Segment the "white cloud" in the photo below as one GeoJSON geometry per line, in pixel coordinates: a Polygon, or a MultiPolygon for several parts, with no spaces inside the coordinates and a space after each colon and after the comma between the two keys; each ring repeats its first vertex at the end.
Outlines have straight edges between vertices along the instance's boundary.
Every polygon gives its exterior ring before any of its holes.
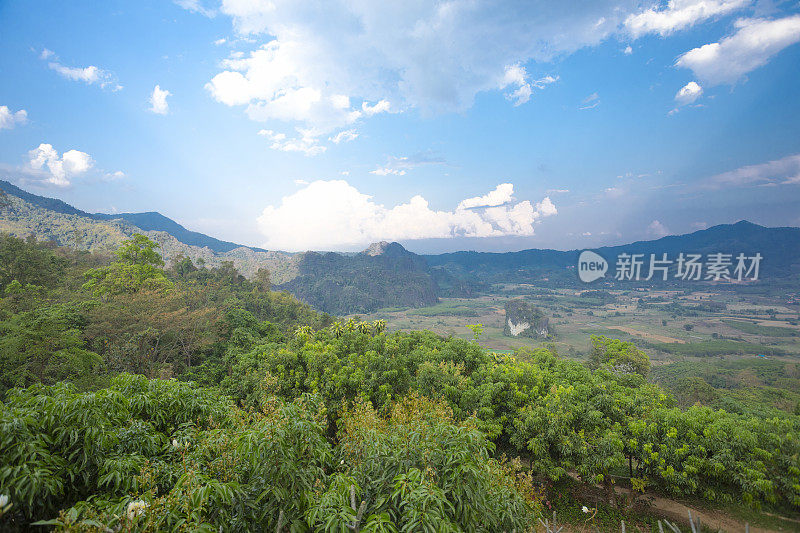
{"type": "Polygon", "coordinates": [[[358,134],[355,130],[351,129],[352,130],[344,130],[329,138],[329,142],[330,141],[337,144],[344,142],[349,142],[357,138],[358,134]]]}
{"type": "Polygon", "coordinates": [[[376,114],[387,112],[391,112],[391,103],[387,100],[383,99],[373,105],[369,105],[366,101],[362,103],[362,110],[365,116],[372,116],[376,114]]]}
{"type": "Polygon", "coordinates": [[[529,102],[534,87],[541,89],[550,84],[558,81],[559,77],[546,76],[536,80],[530,81],[526,69],[517,63],[516,65],[506,66],[504,75],[502,81],[498,87],[501,91],[510,87],[516,87],[516,89],[505,94],[506,98],[514,102],[514,107],[529,102]]]}
{"type": "Polygon", "coordinates": [[[67,79],[74,81],[80,81],[90,85],[96,84],[103,88],[110,88],[114,91],[121,90],[123,87],[117,83],[116,78],[113,73],[104,70],[93,65],[86,67],[69,67],[62,64],[58,59],[54,52],[44,48],[40,55],[40,59],[46,60],[52,58],[53,60],[48,63],[48,67],[67,79]]]}
{"type": "Polygon", "coordinates": [[[222,38],[215,40],[213,43],[214,45],[219,46],[224,44],[228,41],[227,40],[226,38],[222,38]]]}
{"type": "Polygon", "coordinates": [[[548,197],[534,206],[527,200],[514,205],[490,207],[483,210],[457,208],[453,211],[434,211],[422,196],[414,196],[407,202],[388,208],[375,202],[372,197],[359,191],[344,180],[316,181],[296,192],[283,198],[279,206],[267,206],[258,220],[259,227],[266,238],[265,248],[291,250],[352,248],[380,240],[408,240],[428,238],[481,237],[512,235],[534,235],[534,224],[541,218],[556,214],[557,210],[548,197]]]}
{"type": "Polygon", "coordinates": [[[629,55],[633,54],[633,50],[631,46],[629,44],[623,51],[623,52],[625,55],[629,55]]]}
{"type": "Polygon", "coordinates": [[[625,20],[624,26],[635,39],[647,33],[654,33],[665,36],[694,25],[699,22],[715,17],[724,16],[751,5],[753,0],[670,0],[663,9],[653,7],[637,14],[629,15],[625,20]]]}
{"type": "Polygon", "coordinates": [[[675,96],[675,101],[681,106],[691,104],[697,100],[702,95],[703,91],[702,87],[694,81],[691,81],[677,92],[675,96]]]}
{"type": "Polygon", "coordinates": [[[309,135],[305,130],[298,130],[300,137],[294,138],[288,138],[286,134],[275,132],[272,130],[262,129],[257,134],[263,136],[273,142],[270,146],[271,149],[286,152],[296,152],[301,153],[307,156],[314,156],[325,152],[328,148],[318,144],[316,137],[309,135]]]}
{"type": "Polygon", "coordinates": [[[427,165],[444,164],[445,160],[431,151],[418,153],[412,156],[390,156],[387,160],[386,165],[369,172],[372,174],[381,176],[392,175],[401,176],[406,174],[410,170],[422,166],[427,165]]]}
{"type": "Polygon", "coordinates": [[[69,186],[72,178],[85,173],[93,166],[94,162],[89,154],[74,149],[65,152],[61,155],[49,144],[42,143],[36,148],[28,152],[29,161],[27,165],[30,170],[44,173],[45,181],[58,186],[69,186]]]}
{"type": "Polygon", "coordinates": [[[557,81],[551,75],[532,80],[522,65],[545,61],[598,43],[616,31],[627,15],[637,9],[638,0],[600,0],[583,5],[579,11],[558,2],[511,3],[498,10],[495,3],[481,0],[452,0],[448,2],[409,2],[392,4],[338,0],[314,5],[288,0],[222,0],[221,12],[231,17],[234,29],[239,35],[271,40],[245,57],[225,60],[220,71],[206,86],[217,101],[232,106],[243,106],[253,120],[279,120],[302,124],[304,128],[326,133],[347,127],[369,115],[371,108],[391,105],[391,111],[400,112],[413,108],[426,112],[463,111],[471,106],[477,93],[502,90],[514,104],[523,104],[535,90],[557,81]],[[336,106],[334,95],[345,95],[352,106],[336,106]]]}
{"type": "Polygon", "coordinates": [[[568,189],[549,189],[545,192],[548,194],[563,194],[568,193],[571,191],[568,189]]]}
{"type": "Polygon", "coordinates": [[[161,89],[159,85],[156,84],[149,99],[150,105],[151,103],[150,111],[156,114],[166,115],[169,111],[169,106],[166,98],[172,94],[167,89],[161,89]]]}
{"type": "Polygon", "coordinates": [[[712,176],[703,184],[704,188],[718,189],[754,185],[800,184],[800,154],[795,154],[779,159],[760,164],[744,166],[737,169],[712,176]]]}
{"type": "Polygon", "coordinates": [[[596,108],[600,104],[600,100],[599,93],[595,92],[584,99],[581,103],[580,110],[586,110],[596,108]]]}
{"type": "Polygon", "coordinates": [[[479,207],[489,207],[500,206],[513,200],[513,183],[504,183],[499,185],[492,191],[483,196],[470,198],[464,200],[458,205],[458,209],[467,209],[479,207]]]}
{"type": "Polygon", "coordinates": [[[761,19],[742,19],[736,22],[737,32],[723,39],[719,42],[712,43],[693,49],[679,57],[676,66],[691,69],[697,77],[709,85],[724,84],[733,84],[746,74],[766,64],[772,57],[785,48],[800,41],[800,15],[795,15],[773,20],[761,19]]]}
{"type": "Polygon", "coordinates": [[[200,14],[209,18],[213,18],[216,14],[216,10],[212,8],[208,8],[202,5],[201,0],[173,0],[175,4],[188,11],[200,14]]]}
{"type": "Polygon", "coordinates": [[[648,234],[657,238],[660,238],[671,234],[668,228],[658,220],[654,220],[648,225],[647,232],[648,234]]]}
{"type": "Polygon", "coordinates": [[[120,171],[116,171],[112,173],[106,173],[104,178],[108,181],[114,181],[123,179],[127,176],[124,172],[120,171]]]}
{"type": "Polygon", "coordinates": [[[369,172],[374,175],[383,176],[392,175],[401,176],[406,174],[406,170],[384,167],[373,170],[369,172]]]}
{"type": "Polygon", "coordinates": [[[6,106],[0,106],[0,129],[11,129],[18,125],[24,125],[27,121],[27,112],[23,109],[13,112],[6,106]]]}

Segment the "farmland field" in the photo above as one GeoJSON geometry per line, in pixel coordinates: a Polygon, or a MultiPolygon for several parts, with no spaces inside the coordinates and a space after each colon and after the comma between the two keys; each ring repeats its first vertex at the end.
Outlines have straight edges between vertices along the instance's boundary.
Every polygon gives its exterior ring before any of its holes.
{"type": "Polygon", "coordinates": [[[384,309],[363,317],[371,320],[381,318],[387,320],[389,330],[406,331],[425,329],[447,336],[472,340],[474,334],[466,325],[482,324],[484,328],[478,341],[486,350],[504,354],[524,348],[534,348],[544,345],[554,347],[561,356],[584,360],[590,351],[592,334],[633,342],[649,356],[654,369],[651,379],[671,389],[678,398],[695,399],[697,387],[709,386],[712,394],[705,402],[731,410],[756,410],[768,414],[794,411],[800,404],[800,328],[798,324],[798,308],[791,295],[773,294],[745,295],[731,289],[687,291],[643,290],[590,292],[570,289],[547,289],[530,285],[506,285],[493,288],[491,292],[475,298],[442,298],[438,305],[414,309],[384,309]],[[542,310],[548,319],[553,334],[545,339],[504,336],[505,302],[520,297],[542,310]],[[780,379],[768,379],[765,374],[766,367],[783,374],[780,379]],[[687,387],[693,388],[691,394],[684,393],[687,387]]]}

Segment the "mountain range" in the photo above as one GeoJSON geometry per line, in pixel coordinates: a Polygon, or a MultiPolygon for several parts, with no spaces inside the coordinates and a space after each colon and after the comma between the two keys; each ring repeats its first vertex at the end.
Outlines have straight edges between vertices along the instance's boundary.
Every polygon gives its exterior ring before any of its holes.
{"type": "MultiPolygon", "coordinates": [[[[276,289],[287,290],[321,310],[336,314],[364,313],[387,307],[413,307],[431,305],[443,296],[470,297],[489,290],[496,284],[546,284],[550,286],[580,286],[575,270],[580,250],[565,251],[536,249],[502,253],[488,253],[469,251],[431,255],[416,255],[398,243],[376,242],[360,253],[312,252],[290,253],[243,246],[190,230],[158,212],[109,214],[88,213],[59,200],[33,194],[0,179],[0,231],[23,237],[30,235],[62,245],[110,255],[122,241],[135,233],[143,233],[159,243],[166,263],[182,255],[212,267],[229,260],[245,276],[251,276],[260,268],[268,269],[276,289]]],[[[760,253],[763,257],[761,279],[796,285],[800,276],[800,228],[786,227],[770,228],[744,221],[720,225],[693,233],[593,250],[612,263],[619,253],[666,254],[674,259],[679,253],[760,253]]],[[[605,285],[614,283],[606,278],[605,285]]]]}

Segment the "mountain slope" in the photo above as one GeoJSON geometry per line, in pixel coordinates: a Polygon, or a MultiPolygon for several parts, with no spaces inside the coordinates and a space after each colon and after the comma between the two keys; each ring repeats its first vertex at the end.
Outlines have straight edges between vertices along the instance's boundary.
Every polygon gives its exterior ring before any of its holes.
{"type": "MultiPolygon", "coordinates": [[[[6,181],[0,180],[0,189],[11,195],[24,200],[35,206],[57,213],[80,216],[103,221],[122,220],[145,231],[158,231],[168,233],[181,242],[190,246],[207,247],[216,252],[221,253],[233,250],[242,246],[231,242],[220,240],[198,232],[188,230],[173,220],[157,212],[107,214],[99,213],[89,213],[78,209],[60,200],[41,196],[30,193],[6,181]]],[[[257,248],[253,250],[265,251],[257,248]]]]}
{"type": "MultiPolygon", "coordinates": [[[[418,307],[436,303],[439,297],[471,297],[487,290],[495,283],[540,283],[553,287],[581,285],[574,270],[580,250],[564,251],[534,249],[503,253],[461,252],[422,256],[410,252],[398,243],[376,242],[362,252],[353,254],[307,252],[294,254],[244,247],[189,230],[159,213],[89,214],[59,200],[31,194],[5,181],[0,181],[0,230],[20,236],[35,235],[38,239],[52,240],[62,245],[110,253],[126,238],[137,232],[143,232],[161,244],[163,256],[167,262],[180,255],[214,266],[229,260],[245,276],[252,276],[260,268],[267,268],[276,287],[287,290],[321,310],[339,314],[364,313],[385,307],[418,307]]],[[[800,278],[800,228],[769,228],[743,221],[735,224],[724,224],[689,234],[596,249],[608,262],[612,277],[615,259],[619,253],[666,254],[674,259],[678,253],[762,253],[761,279],[797,283],[800,278]]]]}
{"type": "MultiPolygon", "coordinates": [[[[613,271],[613,261],[621,253],[644,254],[647,259],[651,253],[660,257],[664,252],[673,260],[680,252],[708,254],[720,252],[733,254],[744,253],[748,255],[759,253],[763,256],[761,271],[765,277],[778,278],[796,278],[800,270],[800,228],[788,227],[769,228],[746,221],[741,221],[734,224],[723,224],[689,234],[669,236],[650,241],[640,241],[623,245],[594,249],[609,261],[609,269],[613,271]]],[[[431,267],[440,268],[457,277],[466,273],[486,282],[506,282],[515,283],[547,280],[555,284],[578,282],[575,273],[570,268],[575,266],[581,250],[562,251],[531,249],[517,252],[498,253],[462,252],[423,256],[431,267]]]]}
{"type": "Polygon", "coordinates": [[[372,245],[361,253],[347,255],[335,253],[304,252],[298,264],[299,275],[280,287],[289,291],[318,309],[337,314],[364,313],[387,307],[415,307],[435,304],[438,300],[436,284],[423,258],[406,250],[398,243],[381,242],[372,245]]]}
{"type": "MultiPolygon", "coordinates": [[[[181,255],[196,261],[203,260],[208,266],[216,266],[225,261],[232,261],[235,267],[246,276],[251,276],[260,268],[268,268],[274,283],[284,283],[296,275],[296,254],[237,247],[224,252],[217,252],[209,247],[193,245],[160,228],[166,227],[174,229],[183,227],[168,219],[160,224],[147,225],[143,228],[130,222],[136,218],[94,216],[60,201],[31,194],[0,180],[0,230],[21,237],[33,235],[38,239],[52,241],[60,245],[102,253],[111,254],[126,239],[135,233],[144,233],[160,244],[162,255],[167,263],[181,255]]],[[[177,235],[186,235],[176,230],[177,235]]]]}

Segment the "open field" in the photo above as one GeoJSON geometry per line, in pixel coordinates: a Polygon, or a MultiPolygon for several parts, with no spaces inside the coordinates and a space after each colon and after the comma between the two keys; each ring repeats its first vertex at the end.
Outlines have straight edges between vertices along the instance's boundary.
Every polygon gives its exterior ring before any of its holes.
{"type": "Polygon", "coordinates": [[[444,298],[437,305],[418,309],[386,309],[367,315],[367,319],[386,318],[389,330],[427,329],[442,335],[466,339],[474,337],[468,324],[482,324],[485,330],[478,341],[485,349],[502,353],[545,345],[553,346],[564,358],[584,359],[589,355],[591,335],[603,335],[634,343],[650,357],[653,370],[651,378],[673,390],[680,402],[698,399],[685,393],[687,378],[700,378],[710,386],[706,400],[728,410],[747,409],[767,415],[795,410],[800,403],[800,310],[787,295],[743,294],[731,290],[673,291],[658,290],[602,291],[584,291],[569,289],[552,289],[527,285],[507,285],[493,288],[492,292],[475,298],[444,298]],[[505,302],[514,298],[523,298],[544,312],[554,333],[547,339],[504,336],[505,302]],[[763,362],[772,365],[766,375],[763,362]]]}

